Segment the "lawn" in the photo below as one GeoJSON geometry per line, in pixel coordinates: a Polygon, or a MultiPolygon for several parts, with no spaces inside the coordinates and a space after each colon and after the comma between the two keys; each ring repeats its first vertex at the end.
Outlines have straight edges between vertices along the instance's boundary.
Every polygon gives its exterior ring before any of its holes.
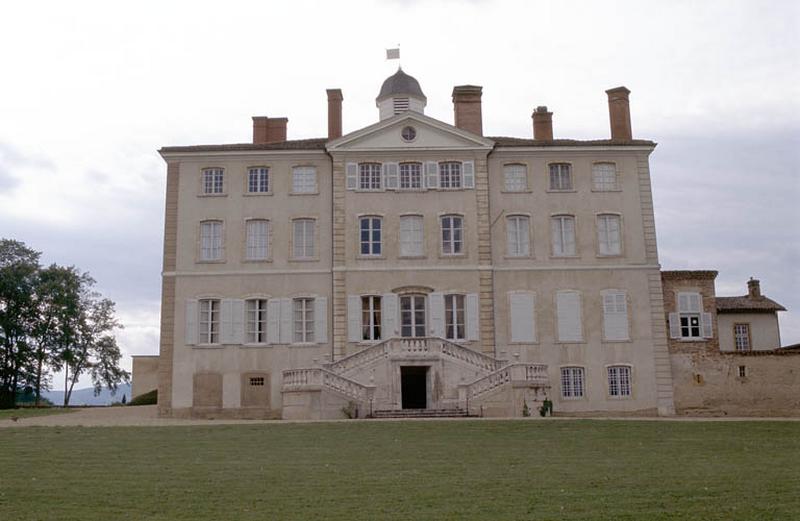
{"type": "Polygon", "coordinates": [[[358,421],[333,423],[121,428],[0,428],[0,519],[17,520],[150,520],[316,520],[447,520],[779,520],[800,519],[800,423],[794,422],[478,421],[401,422],[358,421]]]}
{"type": "Polygon", "coordinates": [[[0,409],[0,420],[6,420],[12,418],[26,418],[38,416],[42,416],[72,412],[72,410],[59,407],[42,407],[38,408],[30,407],[21,407],[23,408],[9,409],[0,409]]]}

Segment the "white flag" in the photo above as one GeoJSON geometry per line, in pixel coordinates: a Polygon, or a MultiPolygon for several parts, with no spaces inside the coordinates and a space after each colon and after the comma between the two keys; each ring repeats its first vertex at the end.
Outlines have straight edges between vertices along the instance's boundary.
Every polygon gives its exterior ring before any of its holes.
{"type": "Polygon", "coordinates": [[[398,48],[395,48],[391,49],[386,49],[386,58],[387,60],[398,59],[400,58],[400,49],[398,48]]]}

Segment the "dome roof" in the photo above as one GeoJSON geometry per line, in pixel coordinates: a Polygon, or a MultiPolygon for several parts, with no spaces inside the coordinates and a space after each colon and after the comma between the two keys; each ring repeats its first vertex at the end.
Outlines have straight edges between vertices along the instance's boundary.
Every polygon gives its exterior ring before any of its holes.
{"type": "Polygon", "coordinates": [[[385,80],[378,95],[377,100],[402,94],[402,95],[415,96],[427,101],[426,97],[422,91],[418,81],[413,77],[403,72],[401,68],[396,73],[385,80]]]}

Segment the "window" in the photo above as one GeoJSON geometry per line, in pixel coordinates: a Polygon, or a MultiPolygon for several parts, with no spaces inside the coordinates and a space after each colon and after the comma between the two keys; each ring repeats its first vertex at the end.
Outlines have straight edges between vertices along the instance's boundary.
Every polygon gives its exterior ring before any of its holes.
{"type": "Polygon", "coordinates": [[[401,131],[401,135],[403,140],[407,142],[411,142],[416,138],[417,132],[415,128],[411,126],[405,126],[401,131]]]}
{"type": "Polygon", "coordinates": [[[563,215],[561,216],[556,216],[551,219],[551,227],[553,251],[553,256],[572,256],[576,255],[575,229],[575,218],[572,216],[563,215]]]}
{"type": "Polygon", "coordinates": [[[423,240],[423,216],[411,215],[409,216],[402,216],[400,219],[400,256],[407,257],[419,257],[424,255],[423,240]]]}
{"type": "Polygon", "coordinates": [[[738,368],[738,376],[741,378],[746,378],[747,376],[747,371],[746,366],[742,365],[739,365],[738,368]]]}
{"type": "Polygon", "coordinates": [[[556,297],[557,329],[559,342],[578,342],[582,341],[582,318],[580,294],[576,291],[559,291],[556,297]]]}
{"type": "Polygon", "coordinates": [[[293,343],[314,343],[314,299],[310,298],[297,298],[293,300],[294,312],[294,330],[293,343]]]}
{"type": "Polygon", "coordinates": [[[563,398],[582,398],[584,395],[584,368],[580,367],[563,367],[561,370],[561,392],[563,398]]]}
{"type": "Polygon", "coordinates": [[[445,305],[445,337],[450,340],[463,340],[466,338],[465,333],[465,299],[464,295],[445,295],[444,299],[445,305]]]}
{"type": "Polygon", "coordinates": [[[265,193],[269,192],[269,169],[265,167],[254,167],[249,169],[248,176],[248,193],[265,193]]]}
{"type": "Polygon", "coordinates": [[[249,380],[249,385],[252,386],[263,386],[265,385],[265,381],[264,377],[250,377],[249,380]]]}
{"type": "Polygon", "coordinates": [[[442,253],[445,255],[457,255],[463,253],[463,219],[459,216],[445,216],[441,218],[442,238],[442,253]]]}
{"type": "Polygon", "coordinates": [[[603,301],[604,323],[604,338],[608,341],[625,341],[629,339],[628,325],[627,296],[624,291],[610,290],[602,292],[603,301]]]}
{"type": "Polygon", "coordinates": [[[317,189],[317,183],[316,168],[311,166],[300,166],[292,168],[292,193],[300,194],[305,193],[316,193],[317,189]]]}
{"type": "Polygon", "coordinates": [[[519,164],[504,165],[504,182],[505,190],[511,192],[521,192],[527,190],[527,170],[525,165],[519,164]]]}
{"type": "Polygon", "coordinates": [[[199,303],[200,318],[199,323],[199,343],[204,344],[215,344],[219,343],[220,318],[220,301],[217,299],[201,299],[199,303]]]}
{"type": "Polygon", "coordinates": [[[203,169],[203,194],[223,194],[223,182],[224,176],[223,169],[218,168],[203,169]]]}
{"type": "Polygon", "coordinates": [[[312,259],[315,255],[315,219],[297,219],[293,221],[293,257],[296,259],[312,259]]]}
{"type": "Polygon", "coordinates": [[[738,323],[734,325],[734,333],[735,347],[736,351],[749,351],[751,348],[750,325],[746,323],[738,323]]]}
{"type": "Polygon", "coordinates": [[[530,242],[529,219],[527,216],[509,216],[506,221],[507,231],[507,241],[508,255],[512,257],[524,257],[530,255],[530,242]]]}
{"type": "Polygon", "coordinates": [[[222,221],[206,221],[201,222],[200,261],[215,261],[223,259],[222,221]]]}
{"type": "Polygon", "coordinates": [[[457,162],[443,162],[439,164],[439,187],[445,189],[453,189],[462,187],[462,180],[461,163],[457,162]]]}
{"type": "Polygon", "coordinates": [[[246,315],[247,319],[246,328],[246,339],[247,343],[256,344],[267,343],[267,299],[252,299],[246,301],[246,315]]]}
{"type": "Polygon", "coordinates": [[[379,340],[382,338],[381,333],[381,296],[364,296],[361,298],[362,320],[362,340],[379,340]]]}
{"type": "Polygon", "coordinates": [[[621,222],[619,215],[609,214],[605,214],[597,216],[598,249],[600,255],[621,255],[621,222]]]}
{"type": "Polygon", "coordinates": [[[618,190],[617,174],[616,169],[616,165],[613,163],[604,162],[606,163],[596,163],[592,165],[593,189],[596,191],[614,191],[618,190]]]}
{"type": "Polygon", "coordinates": [[[377,163],[359,163],[359,190],[381,190],[381,164],[377,163]]]}
{"type": "Polygon", "coordinates": [[[401,319],[401,337],[425,337],[425,320],[426,316],[425,309],[425,297],[421,295],[406,295],[400,297],[401,319]]]}
{"type": "Polygon", "coordinates": [[[380,256],[382,251],[381,236],[381,218],[377,217],[364,217],[360,219],[360,254],[367,256],[380,256]]]}
{"type": "Polygon", "coordinates": [[[269,231],[269,220],[248,220],[246,224],[246,260],[266,260],[268,257],[269,231]]]}
{"type": "Polygon", "coordinates": [[[631,368],[628,366],[611,366],[607,368],[609,391],[609,395],[613,397],[628,397],[632,395],[631,378],[631,368]]]}
{"type": "Polygon", "coordinates": [[[399,165],[400,185],[400,189],[422,189],[422,182],[421,163],[402,163],[399,165]]]}
{"type": "Polygon", "coordinates": [[[698,293],[678,293],[678,302],[680,326],[680,338],[702,338],[701,314],[702,310],[702,296],[698,293]]]}
{"type": "Polygon", "coordinates": [[[566,163],[555,163],[549,165],[550,181],[550,190],[557,191],[569,191],[573,190],[573,183],[572,178],[571,165],[566,163]]]}

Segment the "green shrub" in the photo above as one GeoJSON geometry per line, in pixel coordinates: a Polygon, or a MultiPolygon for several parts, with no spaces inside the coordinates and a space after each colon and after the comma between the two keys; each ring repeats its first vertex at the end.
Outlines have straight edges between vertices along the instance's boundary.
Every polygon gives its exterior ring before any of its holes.
{"type": "Polygon", "coordinates": [[[151,391],[140,395],[133,398],[128,402],[127,406],[153,405],[157,405],[157,388],[151,391]]]}

